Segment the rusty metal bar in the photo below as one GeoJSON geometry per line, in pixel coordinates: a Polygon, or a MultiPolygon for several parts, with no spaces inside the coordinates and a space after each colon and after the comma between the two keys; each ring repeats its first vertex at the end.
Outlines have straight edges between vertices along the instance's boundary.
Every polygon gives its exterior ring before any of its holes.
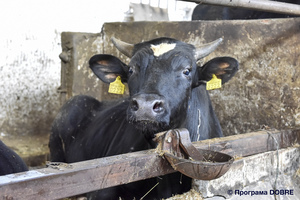
{"type": "Polygon", "coordinates": [[[287,3],[279,2],[268,0],[182,0],[180,1],[194,2],[200,4],[205,4],[222,6],[235,7],[250,9],[259,10],[261,11],[272,12],[283,14],[298,15],[300,16],[300,5],[293,4],[287,3]]]}
{"type": "MultiPolygon", "coordinates": [[[[154,177],[174,172],[170,165],[153,150],[148,150],[104,158],[69,164],[62,164],[55,167],[35,170],[22,173],[13,174],[4,176],[0,176],[0,199],[29,199],[33,200],[48,199],[57,199],[76,195],[92,191],[154,177]]],[[[201,149],[208,149],[223,152],[235,156],[243,157],[264,152],[276,150],[278,142],[280,148],[284,148],[292,146],[296,144],[300,145],[300,128],[295,130],[279,131],[262,131],[232,136],[201,141],[193,143],[196,148],[201,149]]]]}

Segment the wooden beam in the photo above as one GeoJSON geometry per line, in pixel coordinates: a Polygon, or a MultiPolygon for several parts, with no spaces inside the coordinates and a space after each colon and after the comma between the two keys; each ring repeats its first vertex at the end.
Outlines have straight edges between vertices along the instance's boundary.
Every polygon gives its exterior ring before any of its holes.
{"type": "Polygon", "coordinates": [[[276,130],[261,130],[261,131],[244,134],[236,135],[220,138],[206,140],[193,143],[196,148],[203,149],[207,149],[215,151],[219,151],[228,154],[232,156],[244,157],[265,152],[269,151],[273,151],[277,149],[286,148],[294,145],[295,144],[300,144],[300,129],[296,129],[292,130],[284,130],[280,131],[276,130]]]}
{"type": "MultiPolygon", "coordinates": [[[[170,165],[153,150],[136,152],[70,164],[64,164],[51,168],[46,168],[20,173],[3,176],[0,176],[0,198],[5,199],[57,199],[76,195],[96,190],[132,182],[162,175],[174,172],[170,165]]],[[[298,144],[300,144],[300,129],[295,130],[279,131],[262,131],[213,139],[193,143],[196,148],[207,149],[224,152],[233,156],[241,156],[243,157],[268,151],[272,151],[277,149],[277,143],[279,148],[284,148],[298,144]]]]}

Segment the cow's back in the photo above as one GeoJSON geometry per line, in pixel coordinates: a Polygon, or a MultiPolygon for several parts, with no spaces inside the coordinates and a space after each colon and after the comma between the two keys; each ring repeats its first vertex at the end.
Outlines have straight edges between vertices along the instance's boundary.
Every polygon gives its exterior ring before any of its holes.
{"type": "Polygon", "coordinates": [[[19,155],[16,154],[13,150],[8,147],[0,140],[0,176],[3,175],[14,173],[16,173],[26,171],[29,169],[19,155]]]}
{"type": "MultiPolygon", "coordinates": [[[[260,19],[281,18],[297,17],[299,16],[288,14],[284,14],[264,11],[254,10],[243,8],[230,7],[214,5],[208,5],[200,4],[195,7],[195,8],[192,15],[192,20],[239,20],[260,19]]],[[[278,2],[294,4],[299,5],[300,1],[298,0],[278,0],[278,2]]]]}

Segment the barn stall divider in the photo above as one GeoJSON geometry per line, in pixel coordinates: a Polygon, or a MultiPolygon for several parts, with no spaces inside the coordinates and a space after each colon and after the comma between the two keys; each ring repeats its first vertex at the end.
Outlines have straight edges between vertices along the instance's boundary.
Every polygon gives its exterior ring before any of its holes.
{"type": "MultiPolygon", "coordinates": [[[[61,105],[72,96],[79,94],[85,94],[93,96],[100,100],[120,99],[120,95],[108,94],[108,86],[96,78],[88,67],[87,62],[92,55],[99,53],[113,54],[121,58],[124,62],[128,62],[127,58],[117,51],[110,41],[111,36],[130,43],[134,43],[164,36],[176,38],[189,43],[206,43],[222,37],[223,42],[216,51],[202,61],[204,62],[216,56],[233,56],[240,62],[240,69],[237,75],[221,89],[210,92],[211,98],[225,135],[230,137],[202,141],[194,145],[198,148],[205,148],[205,143],[212,149],[224,152],[234,156],[240,156],[261,155],[259,161],[274,160],[273,155],[276,157],[278,151],[274,141],[278,142],[280,148],[292,147],[286,150],[282,149],[283,158],[287,154],[296,159],[289,161],[291,176],[299,179],[299,138],[299,130],[294,128],[300,125],[299,97],[300,93],[300,70],[299,66],[300,62],[300,19],[293,18],[289,19],[275,19],[261,20],[170,22],[144,22],[110,23],[104,24],[101,33],[73,33],[67,32],[62,34],[62,47],[63,51],[60,55],[62,62],[61,86],[58,90],[61,94],[61,105]],[[263,126],[280,130],[293,129],[286,131],[265,131],[254,133],[249,133],[259,129],[263,126]],[[236,141],[237,145],[231,147],[231,143],[221,143],[228,140],[236,141]],[[263,154],[270,151],[271,156],[263,154]],[[264,139],[254,135],[263,135],[264,139]],[[229,146],[232,150],[226,150],[229,146]],[[293,140],[289,140],[290,136],[293,140]]],[[[136,159],[140,158],[136,165],[142,165],[147,170],[136,172],[129,181],[134,181],[173,172],[168,164],[150,150],[151,159],[146,152],[140,152],[78,163],[57,165],[49,164],[50,167],[19,174],[0,177],[0,193],[4,199],[19,199],[17,195],[29,194],[28,199],[60,198],[128,182],[128,173],[123,180],[116,179],[122,172],[112,173],[116,166],[124,170],[123,165],[127,166],[136,159]]],[[[214,194],[216,189],[212,186],[213,181],[208,182],[195,181],[195,185],[200,187],[200,191],[207,196],[214,194]]],[[[251,166],[251,162],[242,158],[234,162],[231,170],[242,170],[238,166],[247,163],[251,166]]],[[[247,185],[247,183],[239,181],[239,185],[247,185]]],[[[215,188],[221,187],[217,182],[215,188]]]]}

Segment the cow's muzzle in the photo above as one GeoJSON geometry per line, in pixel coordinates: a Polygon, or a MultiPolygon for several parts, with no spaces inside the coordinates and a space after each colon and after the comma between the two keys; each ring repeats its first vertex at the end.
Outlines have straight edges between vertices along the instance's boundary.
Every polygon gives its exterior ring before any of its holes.
{"type": "Polygon", "coordinates": [[[129,107],[131,114],[135,117],[136,121],[159,121],[166,115],[168,106],[164,98],[161,96],[154,94],[139,94],[133,96],[130,102],[130,107],[129,107]]]}

